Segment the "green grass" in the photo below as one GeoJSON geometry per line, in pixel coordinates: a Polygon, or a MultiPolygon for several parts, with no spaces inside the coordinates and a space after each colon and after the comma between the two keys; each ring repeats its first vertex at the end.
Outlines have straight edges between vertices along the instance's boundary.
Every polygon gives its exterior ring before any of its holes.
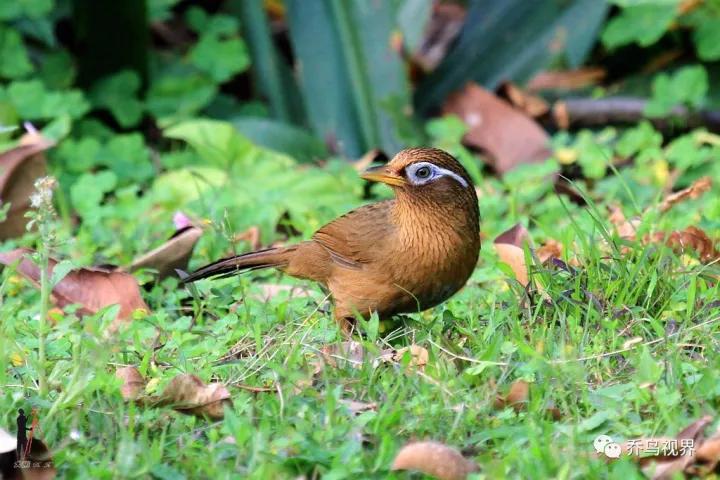
{"type": "MultiPolygon", "coordinates": [[[[701,266],[689,252],[681,256],[660,245],[643,245],[616,238],[604,212],[605,203],[620,201],[629,213],[656,203],[661,189],[641,180],[641,167],[629,167],[590,188],[591,207],[579,207],[552,193],[543,173],[523,172],[502,182],[488,177],[481,182],[482,230],[489,239],[518,220],[526,222],[537,244],[550,237],[564,243],[563,262],[530,267],[538,288],[523,289],[499,262],[489,241],[484,242],[480,262],[467,286],[448,302],[430,311],[408,316],[392,326],[366,321],[362,343],[370,357],[385,348],[417,344],[429,350],[429,362],[422,373],[401,362],[326,365],[316,373],[319,350],[344,340],[333,321],[324,294],[314,286],[309,297],[289,298],[285,291],[265,302],[259,299],[262,284],[305,284],[272,272],[258,272],[228,280],[199,283],[197,298],[173,279],[150,287],[145,296],[152,311],[115,335],[107,333],[115,308],[80,319],[70,312],[58,318],[47,335],[48,397],[38,395],[38,331],[39,293],[6,268],[0,276],[0,348],[6,365],[0,371],[0,423],[13,426],[17,408],[39,407],[43,438],[52,448],[61,477],[70,478],[320,478],[408,478],[408,474],[388,472],[396,452],[409,440],[433,439],[458,447],[483,467],[479,478],[642,478],[635,464],[627,458],[609,464],[593,456],[592,439],[605,433],[617,440],[675,433],[703,414],[717,415],[720,392],[720,291],[717,266],[701,266]],[[151,382],[147,393],[158,393],[175,374],[185,372],[228,384],[233,402],[222,421],[214,422],[180,414],[168,408],[145,408],[122,400],[114,371],[122,365],[136,365],[151,382]],[[495,399],[519,378],[530,382],[530,401],[522,411],[494,408],[495,399]],[[355,413],[347,402],[375,403],[377,409],[355,413]],[[271,387],[268,392],[252,392],[246,387],[271,387]],[[558,408],[559,420],[547,413],[550,406],[558,408]],[[235,358],[218,362],[232,350],[235,358]]],[[[164,235],[167,227],[123,222],[113,215],[147,207],[142,198],[109,200],[103,217],[79,225],[74,243],[62,225],[60,254],[86,259],[83,247],[97,238],[96,250],[105,258],[120,254],[125,261],[164,235]]],[[[703,199],[682,203],[663,216],[646,212],[639,234],[701,224],[711,235],[718,234],[717,187],[703,199]]],[[[219,231],[210,230],[195,251],[193,267],[220,256],[228,245],[219,231]]],[[[318,205],[301,224],[303,230],[333,218],[337,206],[318,205]]],[[[210,198],[234,187],[225,183],[194,204],[203,213],[210,198]]],[[[226,211],[209,212],[213,225],[226,225],[226,211]]],[[[19,243],[32,245],[36,238],[29,234],[19,243]]],[[[172,210],[154,209],[155,219],[172,210]]]]}

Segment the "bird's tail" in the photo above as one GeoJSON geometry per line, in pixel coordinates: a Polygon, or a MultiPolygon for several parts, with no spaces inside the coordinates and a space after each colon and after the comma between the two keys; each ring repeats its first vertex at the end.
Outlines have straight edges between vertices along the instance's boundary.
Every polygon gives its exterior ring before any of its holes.
{"type": "Polygon", "coordinates": [[[296,247],[292,246],[289,247],[282,247],[270,248],[227,258],[215,262],[205,266],[182,278],[182,283],[190,283],[201,279],[214,277],[221,278],[235,275],[244,272],[266,268],[281,268],[287,265],[296,247]]]}

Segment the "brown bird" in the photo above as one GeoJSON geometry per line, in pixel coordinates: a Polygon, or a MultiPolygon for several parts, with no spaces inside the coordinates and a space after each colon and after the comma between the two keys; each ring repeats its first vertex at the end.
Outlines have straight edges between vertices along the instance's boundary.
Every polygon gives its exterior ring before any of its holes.
{"type": "Polygon", "coordinates": [[[366,315],[374,311],[383,319],[399,313],[418,312],[440,304],[454,294],[465,284],[475,267],[480,250],[478,201],[472,180],[459,162],[443,150],[427,148],[414,148],[401,151],[386,165],[367,170],[361,178],[387,184],[393,188],[396,198],[361,207],[338,218],[318,230],[311,239],[295,245],[265,249],[221,260],[199,269],[185,278],[183,282],[191,282],[202,278],[234,275],[241,272],[272,267],[292,276],[316,281],[328,289],[334,299],[336,320],[344,331],[349,331],[357,314],[366,315]]]}

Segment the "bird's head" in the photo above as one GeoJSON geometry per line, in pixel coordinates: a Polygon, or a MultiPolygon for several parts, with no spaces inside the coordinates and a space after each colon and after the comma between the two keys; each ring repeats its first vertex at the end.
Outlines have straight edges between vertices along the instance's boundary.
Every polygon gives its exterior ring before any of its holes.
{"type": "Polygon", "coordinates": [[[367,180],[384,183],[391,186],[399,196],[403,195],[442,202],[446,202],[455,198],[469,196],[476,198],[474,186],[468,174],[461,164],[452,156],[440,149],[428,148],[413,148],[400,151],[388,164],[366,170],[361,177],[367,180]]]}

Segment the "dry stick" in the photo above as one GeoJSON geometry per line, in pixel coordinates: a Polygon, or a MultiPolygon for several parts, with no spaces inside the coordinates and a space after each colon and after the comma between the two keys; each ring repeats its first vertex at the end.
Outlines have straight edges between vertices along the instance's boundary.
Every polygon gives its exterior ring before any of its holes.
{"type": "Polygon", "coordinates": [[[609,97],[600,99],[578,98],[572,98],[558,101],[553,108],[552,114],[546,119],[550,126],[557,128],[576,128],[605,126],[609,124],[633,124],[643,120],[648,120],[657,128],[661,130],[668,130],[679,127],[686,129],[705,127],[714,132],[720,132],[720,111],[712,110],[693,111],[683,106],[678,106],[672,109],[670,113],[662,117],[650,118],[644,114],[648,99],[633,97],[609,97]]]}

